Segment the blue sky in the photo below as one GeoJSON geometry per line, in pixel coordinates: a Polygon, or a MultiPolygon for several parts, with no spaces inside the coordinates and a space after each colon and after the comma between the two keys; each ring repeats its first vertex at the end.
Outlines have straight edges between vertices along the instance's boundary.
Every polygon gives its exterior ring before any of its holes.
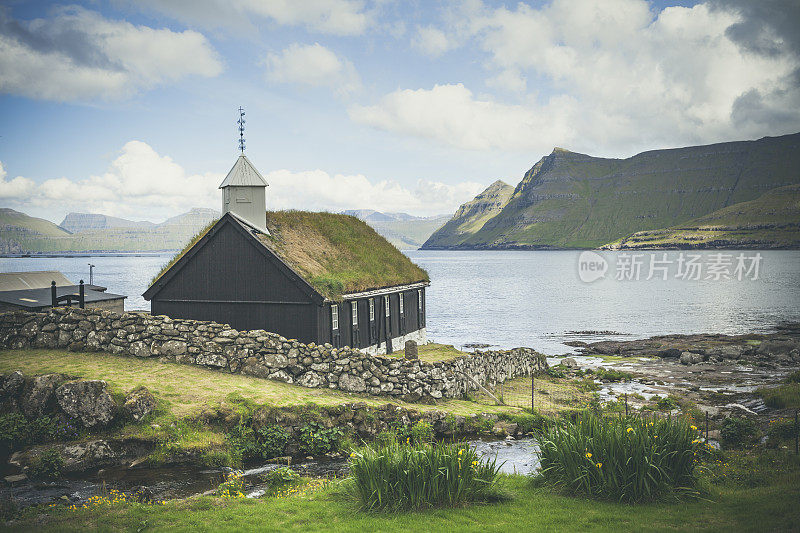
{"type": "Polygon", "coordinates": [[[498,178],[515,185],[527,169],[556,146],[607,157],[626,157],[643,150],[800,132],[800,71],[797,2],[772,0],[761,3],[717,0],[707,3],[632,0],[523,2],[442,1],[278,0],[116,0],[109,2],[6,2],[0,11],[0,204],[59,222],[68,211],[98,212],[135,219],[161,220],[192,207],[218,207],[217,186],[237,156],[236,108],[241,104],[247,112],[247,155],[269,180],[268,205],[274,208],[326,209],[369,208],[426,215],[450,212],[498,178]]]}

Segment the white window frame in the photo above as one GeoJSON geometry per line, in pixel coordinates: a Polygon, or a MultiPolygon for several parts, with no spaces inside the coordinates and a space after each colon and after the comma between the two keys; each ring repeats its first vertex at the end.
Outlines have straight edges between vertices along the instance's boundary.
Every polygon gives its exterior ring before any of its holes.
{"type": "Polygon", "coordinates": [[[375,309],[374,298],[369,298],[369,318],[370,322],[374,322],[375,320],[375,309]]]}
{"type": "Polygon", "coordinates": [[[399,296],[399,309],[400,315],[404,315],[404,293],[400,293],[399,296]]]}
{"type": "Polygon", "coordinates": [[[417,290],[418,294],[418,310],[421,314],[422,313],[424,309],[423,304],[423,291],[420,289],[417,290]]]}
{"type": "Polygon", "coordinates": [[[336,332],[339,328],[338,305],[335,304],[331,306],[331,310],[332,330],[336,332]]]}
{"type": "Polygon", "coordinates": [[[352,326],[358,327],[358,306],[357,301],[352,301],[351,303],[352,321],[352,326]]]}
{"type": "Polygon", "coordinates": [[[389,317],[390,315],[390,297],[388,294],[385,299],[385,311],[386,317],[389,317]]]}

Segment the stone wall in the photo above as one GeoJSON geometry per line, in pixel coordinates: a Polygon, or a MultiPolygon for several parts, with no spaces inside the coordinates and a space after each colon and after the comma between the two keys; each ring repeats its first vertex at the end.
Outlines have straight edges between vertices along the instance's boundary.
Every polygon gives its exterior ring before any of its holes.
{"type": "Polygon", "coordinates": [[[96,309],[56,308],[44,313],[17,311],[0,315],[0,347],[13,349],[32,348],[60,348],[75,351],[94,351],[142,357],[158,357],[166,361],[204,366],[219,370],[256,376],[312,388],[327,388],[401,398],[411,401],[422,399],[457,398],[475,389],[474,381],[485,387],[548,368],[544,356],[528,348],[481,352],[447,361],[434,363],[370,355],[354,349],[302,343],[263,330],[239,331],[219,323],[154,316],[143,313],[116,313],[96,309]]]}

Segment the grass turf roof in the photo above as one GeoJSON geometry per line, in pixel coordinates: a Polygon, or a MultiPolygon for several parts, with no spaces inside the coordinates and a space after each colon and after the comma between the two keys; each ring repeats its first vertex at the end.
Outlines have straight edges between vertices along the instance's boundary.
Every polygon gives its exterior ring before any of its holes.
{"type": "Polygon", "coordinates": [[[333,300],[340,300],[343,294],[430,280],[427,272],[415,264],[367,224],[353,216],[321,212],[293,211],[268,211],[266,224],[271,236],[261,235],[259,240],[294,269],[322,295],[333,300]]]}

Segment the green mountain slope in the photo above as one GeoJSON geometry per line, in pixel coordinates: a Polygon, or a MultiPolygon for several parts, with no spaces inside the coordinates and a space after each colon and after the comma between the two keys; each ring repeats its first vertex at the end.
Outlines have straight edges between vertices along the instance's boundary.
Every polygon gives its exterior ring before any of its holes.
{"type": "Polygon", "coordinates": [[[800,185],[790,185],[769,191],[757,199],[732,205],[673,228],[638,232],[602,247],[606,249],[701,248],[721,248],[754,249],[777,248],[800,248],[800,185]]]}
{"type": "Polygon", "coordinates": [[[432,234],[428,240],[424,243],[423,248],[430,249],[435,249],[457,247],[481,229],[485,223],[501,212],[508,202],[514,192],[514,188],[502,181],[497,180],[472,200],[462,205],[448,222],[432,234]]]}
{"type": "Polygon", "coordinates": [[[527,172],[503,209],[475,231],[457,243],[440,245],[431,239],[422,247],[449,247],[482,249],[501,248],[593,248],[615,241],[636,232],[674,227],[738,203],[754,200],[769,190],[800,183],[800,133],[773,138],[645,152],[627,159],[605,159],[556,149],[527,172]]]}
{"type": "Polygon", "coordinates": [[[82,213],[76,213],[72,212],[66,215],[60,226],[72,233],[94,230],[125,227],[151,227],[156,225],[154,223],[145,221],[134,221],[100,214],[82,213]]]}
{"type": "Polygon", "coordinates": [[[72,234],[47,221],[36,219],[15,211],[14,218],[8,217],[11,222],[25,223],[29,220],[40,221],[36,227],[50,231],[46,234],[42,231],[33,231],[24,226],[5,224],[0,229],[0,253],[70,252],[85,251],[103,252],[126,251],[151,251],[174,250],[182,248],[187,241],[211,221],[219,218],[217,210],[196,208],[186,213],[171,218],[159,224],[99,229],[88,229],[72,234]]]}

